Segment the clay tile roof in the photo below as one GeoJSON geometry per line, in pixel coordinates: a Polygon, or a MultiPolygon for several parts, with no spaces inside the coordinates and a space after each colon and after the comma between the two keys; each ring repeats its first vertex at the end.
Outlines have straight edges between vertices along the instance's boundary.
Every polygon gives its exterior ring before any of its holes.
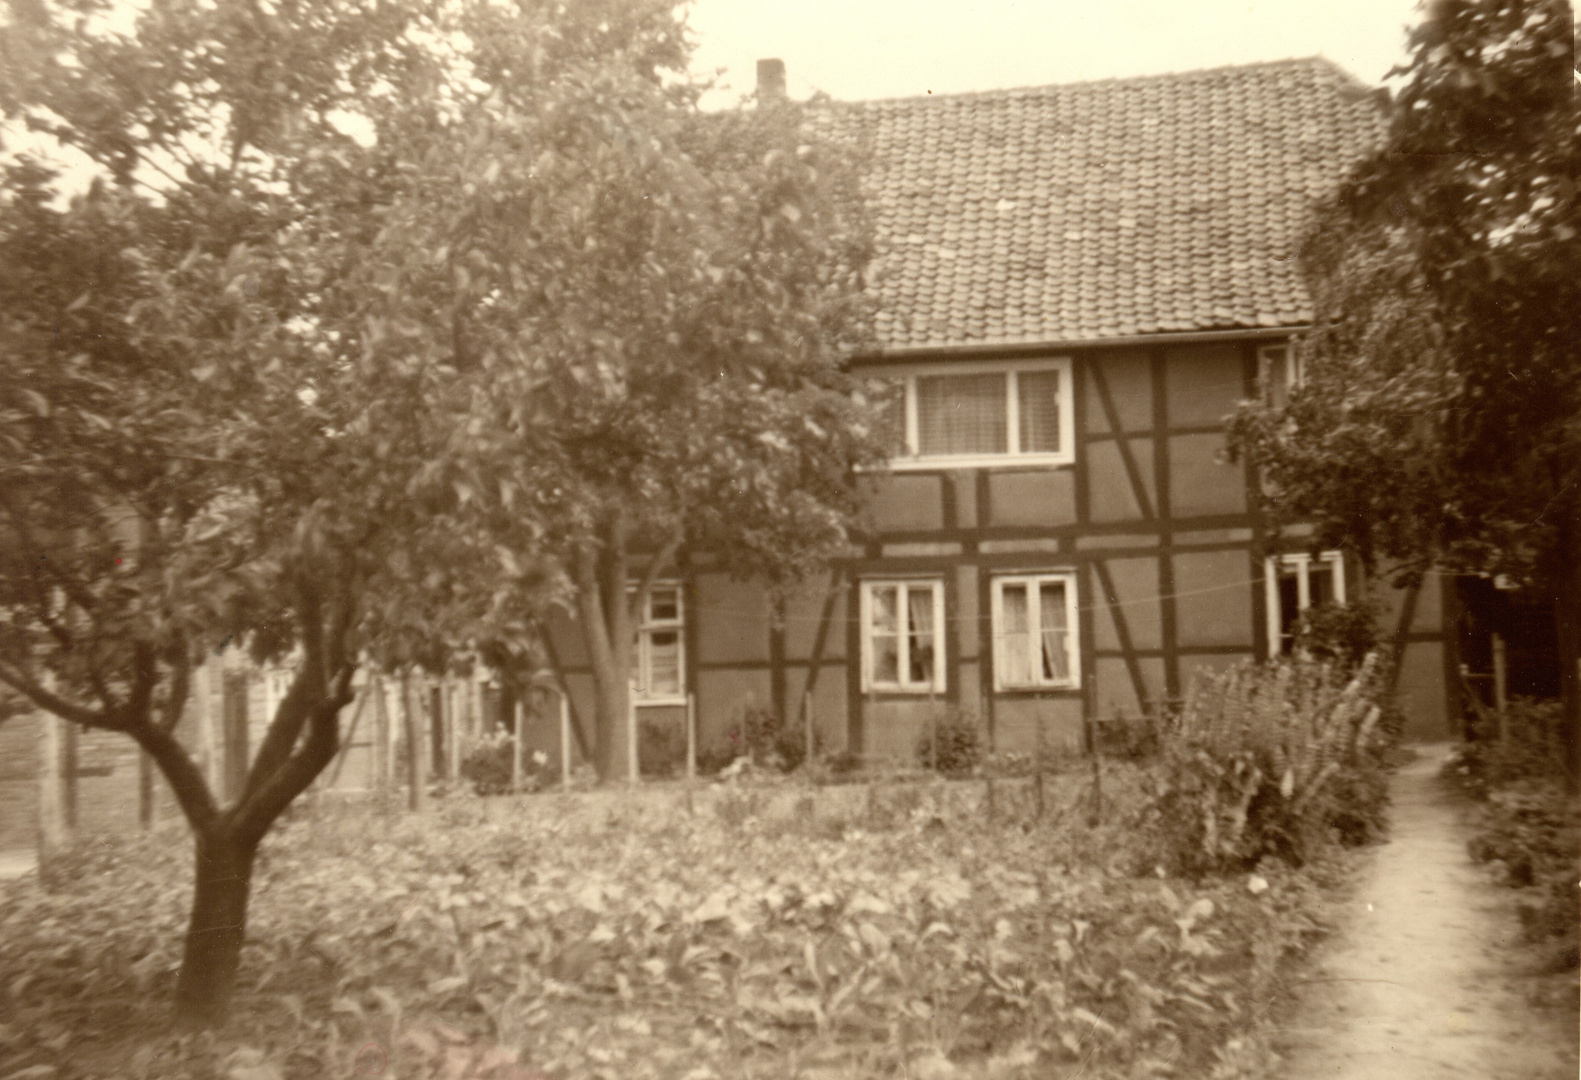
{"type": "Polygon", "coordinates": [[[882,306],[877,328],[883,351],[1095,341],[1161,332],[1291,327],[1310,321],[1311,307],[1294,258],[1312,202],[1382,139],[1384,120],[1368,89],[1328,60],[1310,58],[1178,74],[1014,90],[837,104],[830,118],[871,154],[868,180],[880,251],[872,276],[882,306]]]}

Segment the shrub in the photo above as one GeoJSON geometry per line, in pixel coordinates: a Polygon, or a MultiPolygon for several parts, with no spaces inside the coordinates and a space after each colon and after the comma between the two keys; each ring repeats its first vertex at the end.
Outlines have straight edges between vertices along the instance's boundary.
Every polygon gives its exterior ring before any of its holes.
{"type": "Polygon", "coordinates": [[[1383,713],[1376,654],[1369,656],[1350,683],[1342,685],[1330,666],[1302,656],[1263,666],[1242,665],[1197,683],[1175,726],[1161,734],[1161,754],[1150,770],[1142,813],[1156,862],[1190,875],[1249,868],[1268,855],[1300,866],[1325,842],[1362,843],[1381,832],[1386,794],[1380,771],[1383,742],[1375,728],[1383,713]]]}
{"type": "Polygon", "coordinates": [[[645,720],[640,723],[638,735],[639,766],[642,776],[665,778],[673,776],[678,766],[684,767],[686,751],[686,738],[684,729],[672,722],[645,720]]]}
{"type": "Polygon", "coordinates": [[[1096,724],[1094,728],[1094,736],[1098,751],[1105,757],[1131,761],[1141,760],[1153,757],[1159,751],[1161,725],[1151,717],[1127,718],[1118,718],[1096,724]]]}
{"type": "Polygon", "coordinates": [[[1378,646],[1377,613],[1373,606],[1365,602],[1349,603],[1331,603],[1313,605],[1302,613],[1296,629],[1296,646],[1315,660],[1336,665],[1347,674],[1355,671],[1378,646]]]}
{"type": "Polygon", "coordinates": [[[484,795],[504,793],[510,790],[515,743],[514,736],[503,728],[485,736],[471,748],[461,762],[459,768],[461,777],[470,783],[477,794],[484,795]]]}
{"type": "Polygon", "coordinates": [[[1478,708],[1468,730],[1468,741],[1456,749],[1445,765],[1444,776],[1481,802],[1478,828],[1467,846],[1474,861],[1501,864],[1506,885],[1526,890],[1518,909],[1527,938],[1537,941],[1563,936],[1565,962],[1573,967],[1579,959],[1575,883],[1581,879],[1581,805],[1564,791],[1565,777],[1559,738],[1563,717],[1560,701],[1517,698],[1510,702],[1502,718],[1487,708],[1478,708]]]}
{"type": "Polygon", "coordinates": [[[863,761],[859,755],[848,749],[824,757],[823,761],[829,773],[832,777],[845,779],[853,777],[863,770],[863,761]]]}
{"type": "Polygon", "coordinates": [[[1563,722],[1562,702],[1517,697],[1508,704],[1501,727],[1500,717],[1486,708],[1478,710],[1469,726],[1467,742],[1453,755],[1447,768],[1447,774],[1477,798],[1486,797],[1489,792],[1522,781],[1535,781],[1562,784],[1565,775],[1559,737],[1563,722]]]}
{"type": "Polygon", "coordinates": [[[1530,780],[1490,794],[1481,826],[1468,845],[1473,860],[1480,862],[1502,862],[1507,885],[1531,890],[1521,903],[1520,914],[1527,936],[1535,941],[1562,935],[1577,935],[1575,883],[1581,876],[1581,823],[1576,802],[1556,784],[1530,780]]]}
{"type": "Polygon", "coordinates": [[[772,710],[749,704],[743,709],[739,718],[728,731],[729,747],[733,750],[731,760],[742,755],[749,756],[756,767],[789,772],[799,767],[805,757],[805,730],[802,725],[788,725],[772,710]]]}
{"type": "Polygon", "coordinates": [[[698,749],[696,763],[697,774],[705,776],[716,775],[744,754],[729,743],[714,743],[698,749]]]}
{"type": "Polygon", "coordinates": [[[923,732],[916,748],[917,760],[923,768],[934,768],[943,775],[960,777],[972,774],[981,762],[983,755],[983,742],[978,718],[974,714],[952,707],[937,715],[923,732]],[[935,756],[934,737],[937,732],[937,751],[935,756]]]}
{"type": "Polygon", "coordinates": [[[1023,752],[1003,751],[984,755],[982,769],[986,774],[999,778],[1013,778],[1029,776],[1033,773],[1036,762],[1033,755],[1023,752]]]}
{"type": "MultiPolygon", "coordinates": [[[[502,728],[488,734],[472,746],[459,766],[461,778],[470,784],[477,795],[503,794],[511,790],[512,763],[515,752],[515,737],[508,731],[502,728]]],[[[539,791],[552,782],[547,757],[543,751],[535,751],[522,760],[520,781],[521,791],[539,791]]]]}

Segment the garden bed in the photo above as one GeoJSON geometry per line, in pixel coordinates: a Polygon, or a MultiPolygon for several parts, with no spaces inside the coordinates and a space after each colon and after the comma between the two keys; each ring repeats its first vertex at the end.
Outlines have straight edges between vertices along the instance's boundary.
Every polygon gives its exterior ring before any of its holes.
{"type": "Polygon", "coordinates": [[[298,811],[263,845],[233,1020],[217,1035],[163,1035],[190,891],[189,849],[182,830],[91,846],[57,866],[53,892],[33,878],[0,886],[0,970],[7,971],[0,1076],[32,1067],[42,1076],[232,1077],[655,1077],[1040,1076],[1056,1066],[1095,1077],[1235,1075],[1261,1061],[1260,1027],[1281,958],[1317,929],[1321,897],[1313,876],[1273,867],[1199,884],[1157,876],[1132,843],[1135,770],[1112,768],[1098,820],[1087,775],[1048,778],[1040,820],[1032,781],[997,782],[991,815],[984,782],[861,785],[842,788],[713,785],[494,800],[451,798],[426,815],[386,815],[357,804],[298,811]]]}

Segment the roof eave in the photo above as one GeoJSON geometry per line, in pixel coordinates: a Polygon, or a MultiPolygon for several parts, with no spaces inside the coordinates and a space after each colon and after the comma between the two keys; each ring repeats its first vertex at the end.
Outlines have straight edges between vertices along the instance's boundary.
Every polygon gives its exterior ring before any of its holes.
{"type": "Polygon", "coordinates": [[[1195,331],[1175,331],[1111,337],[1008,343],[976,343],[949,345],[912,346],[854,355],[849,362],[854,366],[859,366],[956,358],[988,359],[1043,355],[1113,347],[1125,347],[1286,338],[1309,328],[1309,323],[1279,326],[1195,331]]]}

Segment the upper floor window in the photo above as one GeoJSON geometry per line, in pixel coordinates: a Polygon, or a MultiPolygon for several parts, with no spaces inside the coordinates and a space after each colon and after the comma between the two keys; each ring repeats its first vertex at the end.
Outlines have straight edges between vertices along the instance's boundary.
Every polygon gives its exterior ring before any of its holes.
{"type": "Polygon", "coordinates": [[[918,365],[896,373],[904,388],[896,400],[895,431],[897,450],[889,465],[893,468],[1021,464],[1059,464],[1072,462],[1074,442],[1070,360],[1064,358],[1026,361],[918,365]]]}
{"type": "Polygon", "coordinates": [[[635,632],[635,649],[632,677],[632,689],[638,702],[676,702],[685,700],[684,665],[684,613],[681,587],[676,583],[654,583],[648,592],[645,608],[639,612],[635,632]]]}
{"type": "Polygon", "coordinates": [[[1314,556],[1304,553],[1286,555],[1268,559],[1266,567],[1268,624],[1274,655],[1288,654],[1293,650],[1296,631],[1302,613],[1312,607],[1324,604],[1345,602],[1345,582],[1343,557],[1337,550],[1314,556]]]}
{"type": "Polygon", "coordinates": [[[930,580],[864,581],[861,585],[862,665],[864,691],[912,693],[944,692],[945,684],[943,661],[944,607],[942,581],[930,580]]]}
{"type": "Polygon", "coordinates": [[[1269,404],[1283,408],[1294,390],[1304,384],[1305,378],[1304,364],[1300,353],[1290,343],[1262,346],[1258,351],[1259,377],[1264,398],[1269,404]]]}
{"type": "Polygon", "coordinates": [[[1073,688],[1079,686],[1075,576],[1072,572],[1001,575],[992,581],[992,607],[996,689],[1073,688]]]}

